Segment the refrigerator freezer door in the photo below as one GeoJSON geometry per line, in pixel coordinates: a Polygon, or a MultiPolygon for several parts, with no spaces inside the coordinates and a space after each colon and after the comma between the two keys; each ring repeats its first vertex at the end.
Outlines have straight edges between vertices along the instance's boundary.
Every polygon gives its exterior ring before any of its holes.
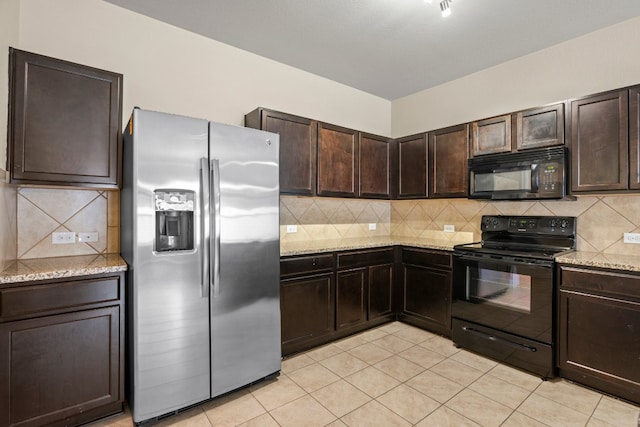
{"type": "Polygon", "coordinates": [[[132,295],[132,372],[132,410],[134,422],[140,422],[210,398],[209,299],[202,296],[201,285],[202,264],[201,249],[201,189],[200,176],[201,158],[208,158],[208,121],[136,109],[133,114],[133,139],[125,141],[125,154],[133,164],[127,167],[123,192],[123,207],[129,203],[134,213],[127,231],[132,233],[130,245],[131,249],[123,248],[123,256],[127,254],[130,273],[129,291],[132,295]],[[154,193],[156,189],[180,190],[194,193],[193,226],[194,250],[154,251],[155,221],[154,193]]]}
{"type": "MultiPolygon", "coordinates": [[[[219,235],[219,251],[212,256],[219,258],[219,283],[212,283],[211,306],[212,398],[280,371],[281,358],[279,285],[279,186],[278,175],[279,141],[278,135],[260,131],[210,122],[210,157],[213,164],[218,163],[219,182],[212,182],[212,201],[219,197],[219,218],[211,223],[219,225],[219,230],[212,230],[211,236],[219,235]]],[[[212,250],[218,245],[212,240],[212,250]]]]}

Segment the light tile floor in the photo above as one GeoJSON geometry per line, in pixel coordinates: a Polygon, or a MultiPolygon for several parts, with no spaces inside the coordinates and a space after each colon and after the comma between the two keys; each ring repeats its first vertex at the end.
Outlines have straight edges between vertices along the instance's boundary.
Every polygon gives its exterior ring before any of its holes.
{"type": "MultiPolygon", "coordinates": [[[[382,426],[386,427],[401,426],[542,426],[637,427],[640,408],[561,379],[547,381],[455,347],[450,340],[400,322],[394,322],[309,351],[284,360],[280,377],[244,389],[159,421],[156,426],[206,427],[217,426],[275,427],[326,426],[382,426]]],[[[93,424],[92,427],[132,426],[130,414],[126,413],[93,424]]]]}

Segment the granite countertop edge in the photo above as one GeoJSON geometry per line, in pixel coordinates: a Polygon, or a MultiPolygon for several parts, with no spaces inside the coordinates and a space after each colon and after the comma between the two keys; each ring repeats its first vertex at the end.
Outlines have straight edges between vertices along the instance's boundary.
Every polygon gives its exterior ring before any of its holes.
{"type": "Polygon", "coordinates": [[[392,246],[409,246],[418,248],[448,251],[453,251],[454,245],[464,242],[433,239],[401,238],[384,238],[362,239],[354,238],[352,239],[319,240],[307,242],[289,242],[281,244],[280,253],[281,257],[333,252],[349,250],[354,250],[392,246]]]}
{"type": "Polygon", "coordinates": [[[640,256],[635,255],[608,254],[583,251],[576,251],[556,257],[556,262],[563,265],[569,265],[587,267],[603,268],[622,271],[635,272],[640,272],[640,256]]]}
{"type": "Polygon", "coordinates": [[[127,271],[127,263],[117,254],[108,254],[106,255],[86,255],[18,260],[8,263],[0,273],[0,284],[9,284],[54,279],[85,276],[108,273],[127,271]]]}

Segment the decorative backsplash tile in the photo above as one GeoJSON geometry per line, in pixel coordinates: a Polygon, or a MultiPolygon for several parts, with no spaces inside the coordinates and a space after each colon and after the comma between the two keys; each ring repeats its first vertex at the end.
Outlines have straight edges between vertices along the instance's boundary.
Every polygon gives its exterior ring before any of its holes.
{"type": "MultiPolygon", "coordinates": [[[[526,201],[500,202],[459,199],[403,200],[372,200],[337,198],[281,196],[280,201],[281,240],[286,241],[336,239],[354,237],[402,236],[444,239],[459,242],[480,240],[480,216],[487,214],[578,216],[578,231],[577,246],[579,250],[616,254],[640,255],[640,245],[624,244],[622,240],[624,232],[640,232],[640,195],[601,196],[579,196],[575,201],[526,201]],[[297,233],[288,233],[286,225],[297,225],[297,233]],[[444,225],[452,225],[456,232],[443,232],[444,225]]],[[[8,214],[0,216],[0,259],[2,263],[14,257],[20,259],[102,253],[119,253],[119,195],[117,191],[39,188],[17,188],[0,182],[0,208],[8,214]],[[51,234],[55,231],[98,231],[98,242],[55,245],[51,245],[51,234]]]]}
{"type": "Polygon", "coordinates": [[[281,239],[287,241],[311,240],[333,238],[377,236],[402,236],[444,239],[455,241],[473,241],[481,239],[480,222],[482,215],[548,215],[577,217],[577,249],[612,254],[640,255],[640,245],[623,243],[623,232],[640,232],[640,195],[600,196],[578,196],[577,200],[547,201],[486,201],[462,199],[399,200],[389,201],[282,196],[280,206],[281,239]],[[297,233],[287,233],[285,225],[297,225],[297,233]],[[443,232],[444,225],[454,225],[455,233],[443,232]],[[376,223],[376,231],[371,231],[368,227],[368,223],[376,223]]]}
{"type": "Polygon", "coordinates": [[[18,224],[17,259],[40,258],[63,256],[114,253],[119,253],[119,198],[115,191],[69,189],[29,188],[18,188],[17,203],[18,224]],[[98,232],[98,238],[96,242],[52,245],[52,232],[81,232],[98,232]]]}
{"type": "Polygon", "coordinates": [[[0,168],[0,271],[4,269],[7,264],[16,258],[17,246],[17,219],[16,196],[16,188],[5,183],[5,171],[0,168]]]}

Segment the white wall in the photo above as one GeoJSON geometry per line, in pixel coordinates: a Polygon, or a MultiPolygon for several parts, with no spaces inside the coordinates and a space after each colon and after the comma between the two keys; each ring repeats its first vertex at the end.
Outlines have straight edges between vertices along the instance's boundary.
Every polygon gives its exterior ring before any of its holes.
{"type": "Polygon", "coordinates": [[[8,93],[8,47],[17,45],[18,39],[19,5],[19,0],[0,0],[0,130],[2,133],[0,135],[0,181],[4,181],[4,172],[6,165],[6,135],[7,115],[8,93]]]}
{"type": "Polygon", "coordinates": [[[100,0],[20,0],[19,48],[25,50],[121,73],[124,74],[123,121],[129,118],[133,106],[193,116],[242,126],[244,115],[259,105],[387,136],[391,134],[391,103],[386,100],[203,37],[137,14],[100,0]]]}
{"type": "Polygon", "coordinates": [[[473,74],[397,100],[392,102],[392,136],[399,137],[423,131],[432,130],[528,108],[640,83],[640,17],[638,17],[473,74]]]}

